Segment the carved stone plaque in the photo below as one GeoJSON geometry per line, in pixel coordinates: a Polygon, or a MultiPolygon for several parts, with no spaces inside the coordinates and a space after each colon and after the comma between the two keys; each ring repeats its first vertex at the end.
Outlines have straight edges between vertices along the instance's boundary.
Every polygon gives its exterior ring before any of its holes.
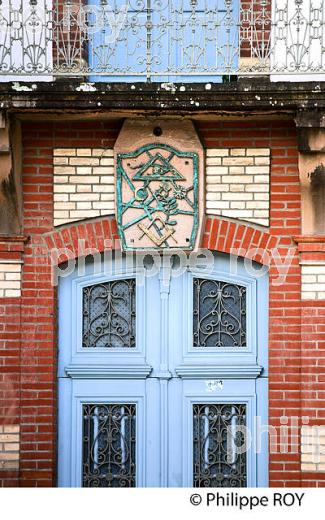
{"type": "Polygon", "coordinates": [[[123,250],[193,250],[198,246],[202,224],[203,206],[203,150],[192,123],[188,121],[148,121],[126,120],[115,145],[116,187],[116,213],[119,234],[123,250]]]}

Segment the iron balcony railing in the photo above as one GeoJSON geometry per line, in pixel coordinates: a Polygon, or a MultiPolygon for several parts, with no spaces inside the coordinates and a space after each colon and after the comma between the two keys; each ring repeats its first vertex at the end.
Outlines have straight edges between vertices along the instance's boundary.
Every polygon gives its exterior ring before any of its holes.
{"type": "Polygon", "coordinates": [[[314,77],[325,72],[325,2],[321,0],[0,0],[0,81],[8,81],[16,79],[34,80],[50,80],[62,76],[81,76],[91,81],[135,81],[139,80],[156,81],[203,81],[207,79],[218,81],[225,76],[241,76],[270,75],[274,78],[296,76],[300,79],[302,75],[314,77]]]}

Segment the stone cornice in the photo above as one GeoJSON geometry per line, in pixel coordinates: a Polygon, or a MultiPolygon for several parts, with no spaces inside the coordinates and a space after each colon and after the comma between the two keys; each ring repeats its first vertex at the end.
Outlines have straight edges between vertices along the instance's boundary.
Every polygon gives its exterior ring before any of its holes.
{"type": "Polygon", "coordinates": [[[21,82],[0,83],[0,99],[2,108],[20,112],[55,111],[67,111],[100,112],[147,111],[155,113],[199,114],[208,111],[214,113],[261,113],[265,112],[279,114],[288,112],[297,115],[298,124],[302,124],[301,120],[306,110],[314,113],[312,120],[321,119],[320,111],[325,110],[325,82],[272,82],[262,77],[255,77],[228,83],[191,83],[187,84],[155,83],[95,83],[90,90],[88,84],[75,79],[46,82],[25,83],[21,82]]]}

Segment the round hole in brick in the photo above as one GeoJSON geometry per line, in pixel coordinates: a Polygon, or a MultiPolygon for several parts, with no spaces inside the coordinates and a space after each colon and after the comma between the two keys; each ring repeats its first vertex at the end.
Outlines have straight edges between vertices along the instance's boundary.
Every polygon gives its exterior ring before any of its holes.
{"type": "Polygon", "coordinates": [[[162,128],[158,126],[153,129],[153,134],[158,137],[162,135],[163,133],[162,129],[160,129],[162,128]]]}

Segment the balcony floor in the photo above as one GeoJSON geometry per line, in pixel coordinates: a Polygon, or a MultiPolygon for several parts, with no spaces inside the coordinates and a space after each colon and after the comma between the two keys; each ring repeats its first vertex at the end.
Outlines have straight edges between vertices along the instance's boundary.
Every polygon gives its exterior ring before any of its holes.
{"type": "Polygon", "coordinates": [[[61,111],[92,114],[100,112],[121,113],[139,111],[146,111],[156,114],[189,114],[209,112],[211,114],[265,112],[282,113],[287,112],[291,114],[306,110],[317,112],[325,109],[325,82],[271,82],[266,78],[246,78],[230,83],[187,83],[181,84],[161,83],[86,83],[79,80],[61,80],[54,82],[20,82],[0,83],[0,98],[1,108],[17,112],[61,111]]]}

